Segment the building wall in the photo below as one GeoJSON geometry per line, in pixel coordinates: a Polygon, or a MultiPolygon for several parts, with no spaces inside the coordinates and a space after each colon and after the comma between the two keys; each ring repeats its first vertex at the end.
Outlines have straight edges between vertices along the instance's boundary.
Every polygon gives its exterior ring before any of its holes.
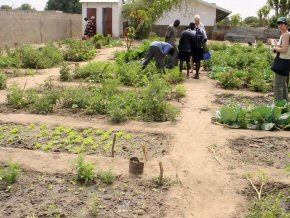
{"type": "Polygon", "coordinates": [[[163,14],[165,15],[156,21],[155,25],[167,25],[171,24],[175,21],[174,20],[178,19],[181,21],[181,25],[189,25],[190,22],[193,22],[193,19],[196,14],[199,14],[201,18],[201,22],[206,26],[213,26],[215,25],[216,15],[216,9],[214,6],[212,7],[204,4],[200,2],[192,1],[191,0],[190,4],[183,4],[179,6],[174,7],[172,10],[167,13],[163,14]]]}
{"type": "Polygon", "coordinates": [[[87,17],[87,8],[96,8],[97,10],[96,23],[97,21],[97,28],[96,32],[99,33],[103,33],[103,28],[102,30],[103,25],[102,16],[102,9],[108,7],[112,8],[112,31],[113,37],[119,37],[121,36],[123,31],[122,28],[122,4],[119,3],[123,1],[120,1],[116,3],[82,3],[82,29],[84,33],[84,31],[86,26],[86,22],[84,20],[85,17],[87,17]]]}
{"type": "Polygon", "coordinates": [[[68,14],[57,12],[45,12],[23,11],[10,11],[0,10],[0,47],[4,47],[6,45],[10,46],[23,44],[26,43],[45,43],[50,41],[59,40],[72,37],[81,37],[81,15],[73,14],[68,14]]]}

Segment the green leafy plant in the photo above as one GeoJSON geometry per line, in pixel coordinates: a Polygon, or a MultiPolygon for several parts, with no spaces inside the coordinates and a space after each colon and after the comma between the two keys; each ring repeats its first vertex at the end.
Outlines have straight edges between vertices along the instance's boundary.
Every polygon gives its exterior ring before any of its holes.
{"type": "Polygon", "coordinates": [[[72,79],[71,71],[69,66],[67,64],[63,64],[60,70],[60,80],[63,81],[68,81],[72,79]]]}
{"type": "Polygon", "coordinates": [[[87,183],[92,181],[95,179],[96,175],[95,170],[95,166],[93,163],[87,162],[85,161],[85,157],[84,155],[80,155],[77,159],[75,164],[75,168],[77,176],[77,181],[79,181],[81,183],[87,184],[87,183]]]}
{"type": "Polygon", "coordinates": [[[8,162],[7,167],[0,169],[0,181],[4,180],[7,184],[8,185],[12,185],[20,175],[21,171],[21,169],[18,163],[8,162]]]}
{"type": "Polygon", "coordinates": [[[4,73],[0,73],[0,90],[1,90],[5,89],[7,85],[6,86],[7,77],[4,73]]]}
{"type": "Polygon", "coordinates": [[[116,178],[111,169],[104,171],[99,171],[98,173],[98,177],[103,183],[108,184],[108,185],[113,183],[116,178]]]}
{"type": "Polygon", "coordinates": [[[7,96],[8,105],[14,107],[12,108],[19,109],[24,108],[27,104],[24,94],[24,90],[20,89],[16,84],[14,84],[8,89],[7,96]]]}
{"type": "Polygon", "coordinates": [[[68,61],[84,61],[93,59],[95,56],[96,51],[94,45],[88,41],[76,40],[69,40],[71,41],[67,42],[67,47],[63,55],[65,60],[68,61]]]}

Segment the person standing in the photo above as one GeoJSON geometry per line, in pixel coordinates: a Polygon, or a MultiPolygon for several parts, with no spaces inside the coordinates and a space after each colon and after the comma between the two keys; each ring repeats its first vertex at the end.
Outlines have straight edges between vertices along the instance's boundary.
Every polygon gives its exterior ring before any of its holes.
{"type": "Polygon", "coordinates": [[[289,102],[288,89],[289,82],[290,64],[290,48],[289,43],[290,39],[288,29],[288,19],[285,17],[281,17],[277,19],[277,24],[281,34],[279,42],[274,41],[274,46],[273,51],[277,54],[273,65],[271,69],[275,72],[274,89],[274,96],[275,100],[280,100],[284,99],[289,102]]]}
{"type": "Polygon", "coordinates": [[[191,53],[195,46],[195,35],[193,31],[195,29],[195,25],[194,23],[190,23],[189,28],[188,28],[181,33],[181,37],[180,37],[178,49],[179,49],[179,55],[178,57],[180,61],[180,72],[182,72],[183,68],[183,62],[185,61],[187,65],[187,75],[186,73],[187,78],[189,78],[190,62],[191,53]]]}
{"type": "Polygon", "coordinates": [[[165,73],[164,66],[165,68],[165,59],[166,55],[174,55],[175,50],[174,50],[173,46],[168,43],[164,42],[158,42],[156,41],[151,43],[148,51],[143,61],[142,62],[142,69],[145,69],[152,59],[154,58],[156,62],[156,67],[161,70],[165,73]]]}
{"type": "Polygon", "coordinates": [[[178,61],[177,58],[178,52],[176,44],[177,30],[177,28],[180,24],[180,20],[175,20],[174,23],[168,26],[165,37],[165,42],[169,43],[174,49],[175,50],[174,55],[169,55],[168,59],[167,60],[167,67],[171,69],[172,68],[178,65],[178,61]]]}
{"type": "Polygon", "coordinates": [[[86,18],[85,19],[86,22],[88,20],[88,22],[85,29],[84,35],[85,39],[89,39],[94,36],[94,30],[95,26],[93,21],[95,18],[93,15],[89,20],[86,18]]]}

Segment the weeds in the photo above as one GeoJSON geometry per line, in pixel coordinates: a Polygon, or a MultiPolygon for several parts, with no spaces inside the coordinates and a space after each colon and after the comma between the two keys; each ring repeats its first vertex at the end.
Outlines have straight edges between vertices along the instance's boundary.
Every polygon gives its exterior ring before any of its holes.
{"type": "Polygon", "coordinates": [[[60,80],[63,81],[68,81],[72,79],[71,71],[68,65],[67,64],[63,64],[60,70],[60,80]]]}
{"type": "Polygon", "coordinates": [[[99,212],[101,204],[100,206],[100,200],[96,193],[93,193],[91,196],[90,204],[89,206],[89,210],[92,215],[97,216],[99,212]]]}
{"type": "Polygon", "coordinates": [[[0,73],[0,90],[1,90],[5,89],[7,85],[6,86],[7,77],[4,73],[0,73]]]}

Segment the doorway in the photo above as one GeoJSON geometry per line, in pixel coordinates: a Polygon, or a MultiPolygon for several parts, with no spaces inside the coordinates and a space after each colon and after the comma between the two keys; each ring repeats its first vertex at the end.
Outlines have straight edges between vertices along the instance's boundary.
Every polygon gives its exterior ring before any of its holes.
{"type": "Polygon", "coordinates": [[[93,15],[94,19],[92,19],[93,24],[94,26],[93,31],[94,35],[96,34],[97,24],[96,20],[97,18],[97,12],[96,8],[87,8],[87,18],[90,19],[93,15]]]}
{"type": "Polygon", "coordinates": [[[112,37],[112,8],[103,8],[102,12],[102,16],[103,20],[102,21],[103,27],[102,31],[104,33],[102,34],[106,36],[110,34],[112,37]]]}

